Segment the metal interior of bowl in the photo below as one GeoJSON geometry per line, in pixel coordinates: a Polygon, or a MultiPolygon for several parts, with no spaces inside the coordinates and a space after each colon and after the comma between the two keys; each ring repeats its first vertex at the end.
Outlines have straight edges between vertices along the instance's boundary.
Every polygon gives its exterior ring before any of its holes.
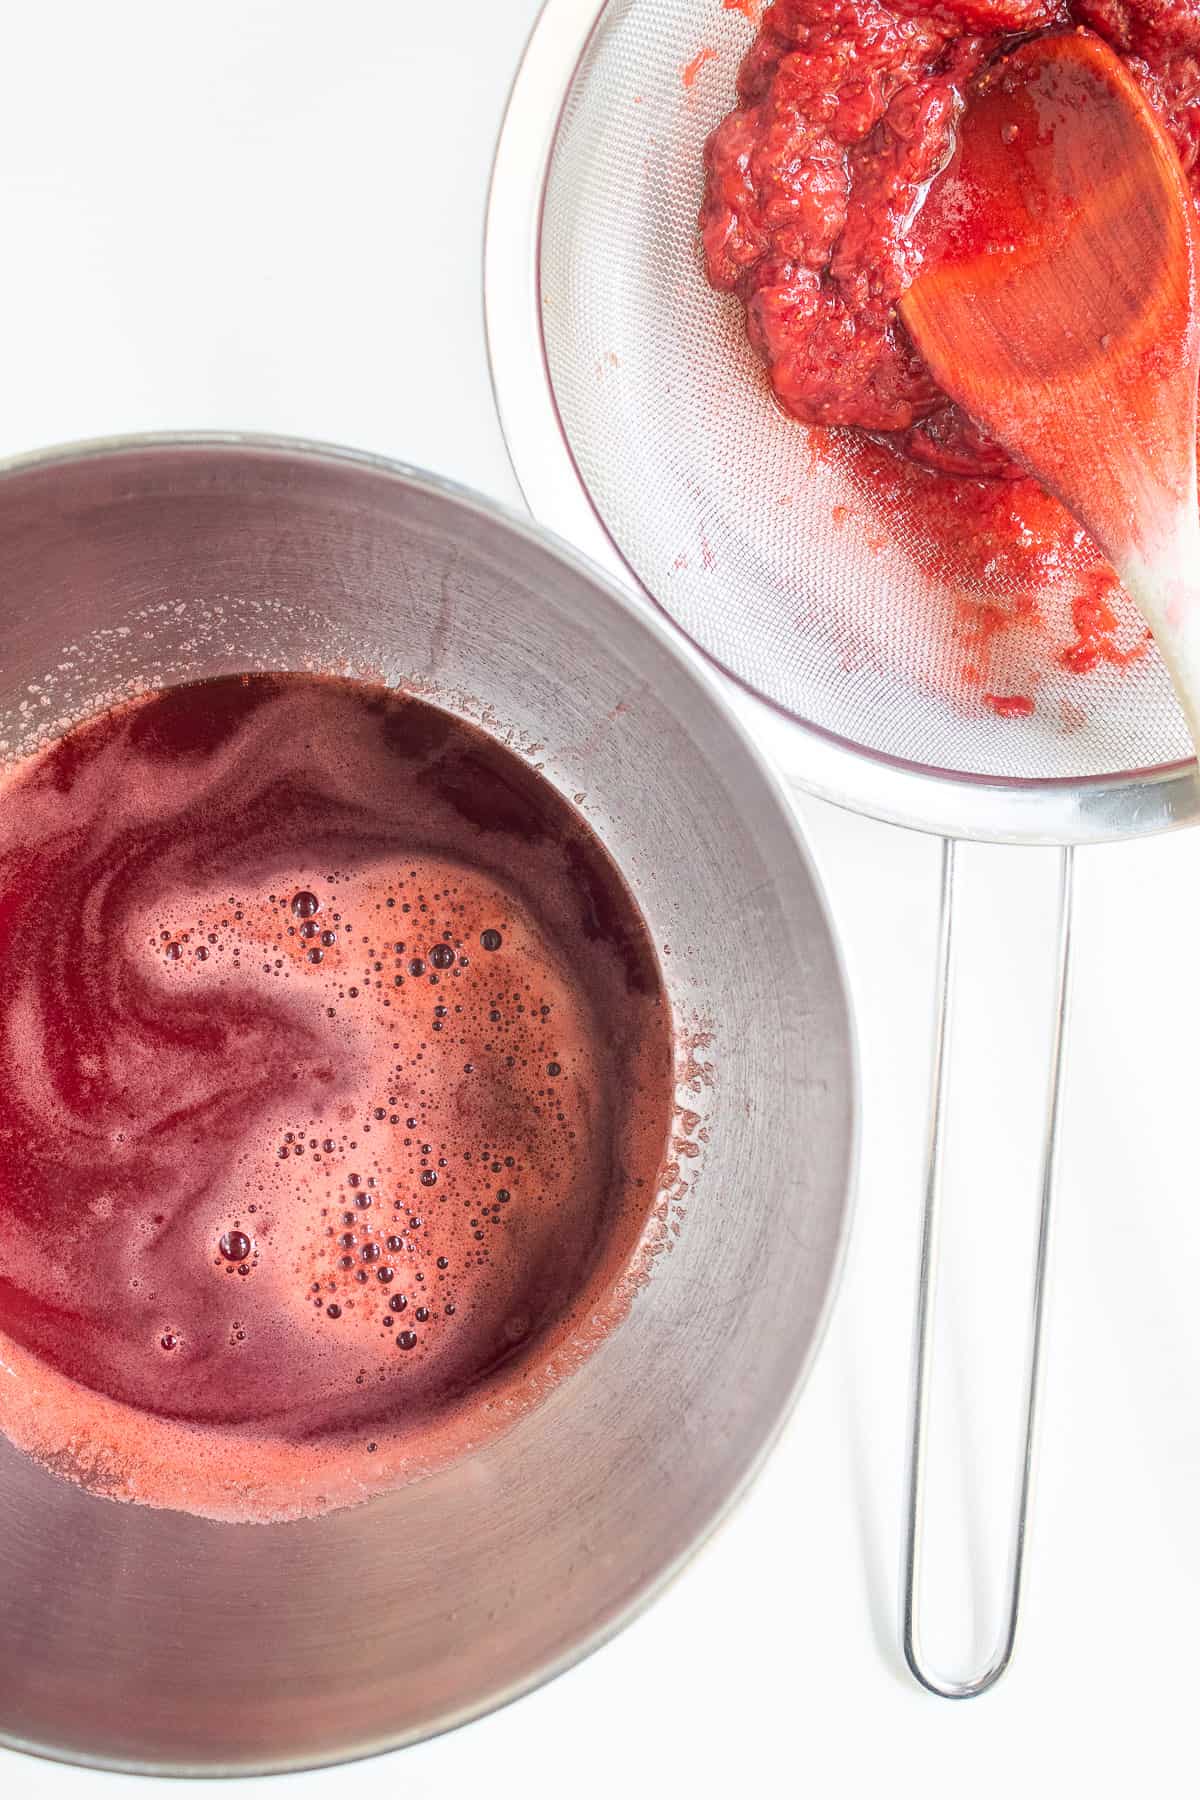
{"type": "Polygon", "coordinates": [[[158,1772],[243,1772],[318,1764],[391,1747],[460,1722],[549,1677],[607,1636],[670,1575],[741,1489],[777,1431],[817,1344],[840,1260],[853,1152],[856,1074],[843,980],[821,895],[785,802],[751,750],[697,656],[580,560],[458,490],[352,454],[268,442],[198,439],[96,446],[32,459],[0,474],[0,735],[6,755],[131,691],[240,669],[319,669],[409,685],[509,740],[584,808],[631,884],[662,956],[680,1043],[680,1101],[703,1111],[709,1140],[669,1218],[670,1242],[627,1319],[570,1378],[504,1436],[440,1473],[351,1510],[295,1524],[231,1526],[89,1496],[0,1443],[0,1741],[73,1760],[158,1772]]]}

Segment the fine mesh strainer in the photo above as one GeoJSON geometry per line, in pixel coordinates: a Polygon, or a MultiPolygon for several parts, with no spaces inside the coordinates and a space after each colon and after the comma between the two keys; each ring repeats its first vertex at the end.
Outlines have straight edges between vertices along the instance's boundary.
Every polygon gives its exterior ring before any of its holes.
{"type": "MultiPolygon", "coordinates": [[[[1069,976],[1074,846],[1190,823],[1200,810],[1200,787],[1185,727],[1165,672],[1153,653],[1127,669],[1102,665],[1083,682],[1058,666],[1041,671],[1034,716],[1002,719],[962,693],[954,600],[1013,601],[1003,587],[982,593],[966,563],[931,580],[917,525],[881,536],[862,504],[853,457],[806,455],[806,432],[775,410],[744,334],[740,306],[708,289],[696,240],[704,139],[732,104],[734,73],[753,31],[741,9],[695,0],[547,0],[517,78],[499,147],[489,210],[485,283],[489,339],[498,404],[515,469],[534,515],[633,578],[740,686],[736,704],[791,780],[822,798],[945,838],[933,1107],[919,1282],[903,1638],[909,1668],[933,1692],[960,1698],[989,1688],[1011,1660],[1021,1594],[1069,976]],[[933,1284],[952,997],[956,838],[1060,846],[1058,946],[1022,1472],[1013,1538],[1008,1610],[997,1651],[983,1671],[958,1681],[933,1675],[921,1655],[917,1610],[933,1284]]],[[[1031,649],[1019,630],[1007,634],[991,676],[998,692],[1024,679],[1031,649]]],[[[1068,561],[1051,605],[1067,611],[1081,567],[1068,561]]]]}

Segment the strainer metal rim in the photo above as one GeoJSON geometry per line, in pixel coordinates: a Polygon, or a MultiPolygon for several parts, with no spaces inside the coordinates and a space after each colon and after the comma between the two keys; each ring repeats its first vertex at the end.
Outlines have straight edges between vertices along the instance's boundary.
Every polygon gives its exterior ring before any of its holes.
{"type": "MultiPolygon", "coordinates": [[[[531,514],[620,578],[686,637],[656,596],[644,585],[611,535],[579,468],[556,401],[545,348],[540,272],[542,223],[548,182],[564,107],[595,31],[612,0],[545,0],[514,79],[496,150],[485,221],[483,292],[486,336],[493,391],[510,462],[531,514]]],[[[1192,761],[1108,776],[1008,780],[931,770],[863,748],[784,712],[722,668],[727,697],[742,722],[792,786],[856,812],[940,836],[1022,844],[1089,844],[1175,829],[1200,820],[1200,769],[1192,761]]],[[[698,645],[713,666],[723,666],[698,645]]]]}

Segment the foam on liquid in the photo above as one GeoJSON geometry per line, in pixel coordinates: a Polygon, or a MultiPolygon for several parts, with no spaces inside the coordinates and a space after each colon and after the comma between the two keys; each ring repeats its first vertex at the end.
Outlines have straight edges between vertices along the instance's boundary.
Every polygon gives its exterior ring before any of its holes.
{"type": "Polygon", "coordinates": [[[634,903],[599,841],[540,776],[484,735],[422,702],[322,677],[254,676],[181,687],[97,718],[11,774],[0,797],[0,1356],[13,1375],[0,1386],[0,1428],[43,1462],[101,1492],[233,1519],[295,1516],[346,1503],[460,1453],[509,1421],[619,1316],[621,1286],[653,1202],[672,1110],[670,1021],[654,954],[634,903]]]}

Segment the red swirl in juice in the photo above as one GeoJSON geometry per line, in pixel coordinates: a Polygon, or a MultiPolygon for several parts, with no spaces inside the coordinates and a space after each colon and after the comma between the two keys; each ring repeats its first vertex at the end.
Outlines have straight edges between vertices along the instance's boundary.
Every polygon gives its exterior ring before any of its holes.
{"type": "Polygon", "coordinates": [[[94,1490],[227,1518],[294,1516],[345,1503],[452,1455],[505,1422],[583,1352],[577,1327],[620,1314],[619,1295],[655,1198],[673,1102],[670,1019],[653,949],[631,896],[599,841],[542,777],[483,734],[427,704],[363,685],[317,677],[250,676],[179,687],[100,716],[14,770],[0,793],[0,1358],[15,1377],[0,1388],[0,1424],[18,1445],[94,1490]]]}

